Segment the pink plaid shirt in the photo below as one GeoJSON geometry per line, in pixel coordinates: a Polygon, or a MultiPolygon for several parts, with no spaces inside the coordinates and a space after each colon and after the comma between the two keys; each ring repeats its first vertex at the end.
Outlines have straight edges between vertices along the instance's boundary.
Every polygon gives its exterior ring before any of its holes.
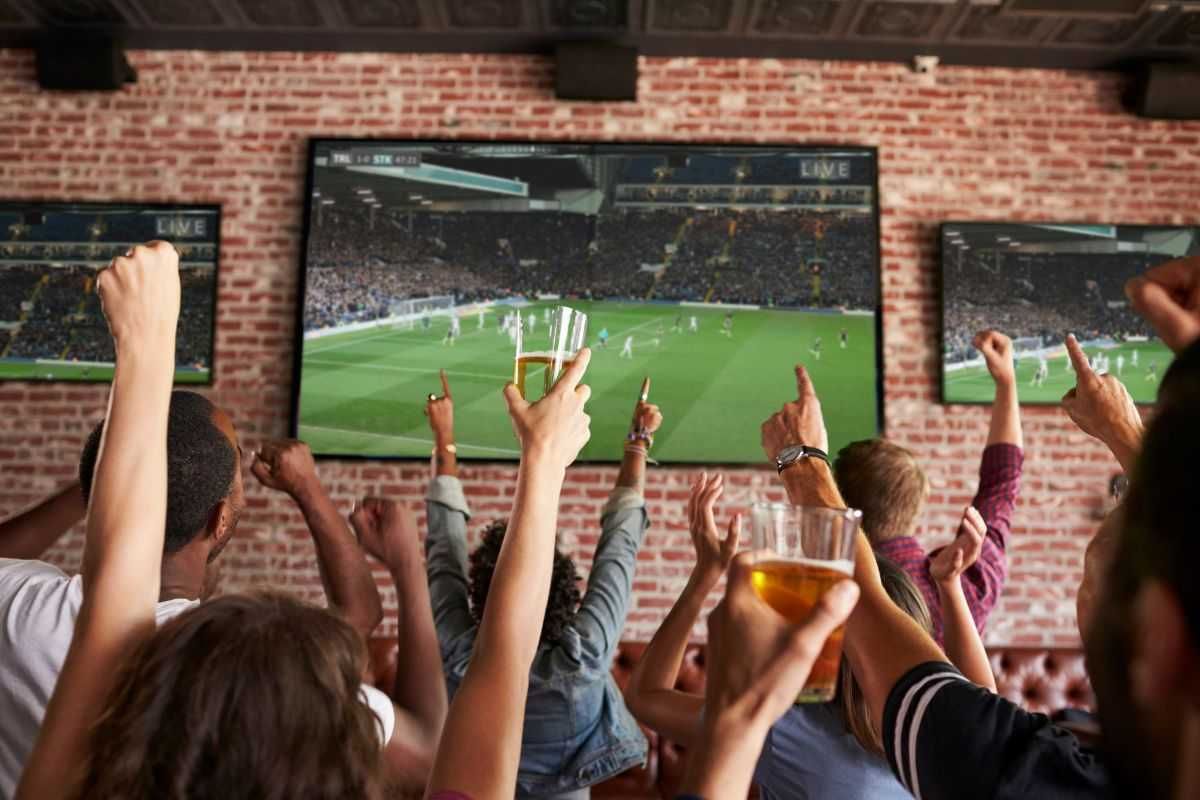
{"type": "MultiPolygon", "coordinates": [[[[1006,541],[1010,533],[1013,512],[1019,490],[1024,457],[1021,448],[1011,444],[994,444],[985,448],[981,459],[979,488],[973,503],[988,527],[979,559],[960,576],[964,592],[978,630],[982,636],[989,615],[998,601],[1007,575],[1006,541]]],[[[939,593],[930,573],[930,561],[939,551],[924,552],[915,537],[905,536],[882,542],[875,547],[876,551],[890,559],[911,576],[924,597],[932,617],[934,639],[943,646],[943,622],[939,593]]]]}

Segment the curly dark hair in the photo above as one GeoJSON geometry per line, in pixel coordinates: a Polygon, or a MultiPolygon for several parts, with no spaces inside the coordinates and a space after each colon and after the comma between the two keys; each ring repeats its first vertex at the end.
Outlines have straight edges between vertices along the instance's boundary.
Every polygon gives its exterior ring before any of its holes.
{"type": "Polygon", "coordinates": [[[380,800],[383,791],[379,723],[360,699],[360,684],[367,653],[361,638],[346,622],[324,610],[275,592],[249,595],[229,595],[198,605],[169,621],[130,654],[91,738],[91,751],[77,797],[134,800],[284,800],[288,798],[380,800]]]}
{"type": "MultiPolygon", "coordinates": [[[[560,641],[565,631],[575,618],[581,598],[579,586],[580,579],[573,559],[556,547],[554,555],[553,571],[549,595],[540,640],[542,645],[553,645],[560,641]]],[[[484,529],[481,544],[470,554],[469,589],[472,614],[477,623],[482,621],[486,602],[493,575],[507,528],[507,520],[497,520],[484,529]]]]}

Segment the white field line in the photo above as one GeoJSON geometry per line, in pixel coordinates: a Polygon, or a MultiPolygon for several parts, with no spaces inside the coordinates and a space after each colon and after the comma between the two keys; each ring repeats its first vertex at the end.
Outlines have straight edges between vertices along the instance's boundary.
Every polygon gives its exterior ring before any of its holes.
{"type": "MultiPolygon", "coordinates": [[[[428,368],[406,367],[375,362],[353,363],[309,358],[305,362],[317,365],[341,367],[356,370],[368,371],[379,370],[433,374],[439,373],[439,368],[428,368]]],[[[451,377],[458,375],[490,379],[511,380],[512,374],[496,374],[469,372],[452,369],[447,369],[447,375],[451,377]]]]}
{"type": "MultiPolygon", "coordinates": [[[[392,434],[387,434],[327,426],[312,425],[303,423],[298,426],[302,430],[308,430],[350,434],[360,436],[421,444],[433,446],[433,439],[392,434]]],[[[456,446],[460,449],[468,449],[512,455],[520,455],[521,451],[514,449],[476,445],[457,441],[456,446]]]]}

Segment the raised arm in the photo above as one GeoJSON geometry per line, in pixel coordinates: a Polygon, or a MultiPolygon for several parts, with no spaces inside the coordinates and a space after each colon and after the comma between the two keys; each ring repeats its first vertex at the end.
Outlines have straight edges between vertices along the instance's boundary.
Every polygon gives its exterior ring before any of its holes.
{"type": "Polygon", "coordinates": [[[1069,335],[1065,343],[1076,374],[1076,386],[1067,392],[1062,399],[1063,408],[1074,423],[1084,432],[1105,444],[1127,474],[1131,473],[1141,449],[1141,442],[1144,430],[1141,416],[1127,389],[1117,377],[1110,374],[1098,375],[1092,370],[1087,358],[1073,335],[1069,335]]]}
{"type": "Polygon", "coordinates": [[[937,586],[941,602],[944,643],[946,656],[969,680],[994,692],[996,685],[988,657],[964,593],[961,576],[979,557],[985,541],[986,524],[976,508],[968,507],[964,512],[963,518],[956,540],[936,553],[930,564],[930,574],[937,586]]]}
{"type": "Polygon", "coordinates": [[[591,390],[580,383],[591,356],[586,347],[552,390],[536,404],[526,403],[512,383],[505,387],[505,397],[522,452],[512,512],[494,573],[470,666],[451,705],[429,784],[429,792],[457,791],[477,800],[509,800],[515,790],[530,669],[538,647],[552,572],[558,508],[565,471],[589,438],[589,417],[583,412],[591,390]]]}
{"type": "Polygon", "coordinates": [[[624,457],[615,487],[602,513],[602,533],[597,545],[585,592],[572,627],[578,633],[583,657],[597,670],[607,671],[625,622],[637,561],[637,556],[648,522],[644,506],[644,477],[648,448],[652,446],[654,433],[661,425],[662,415],[657,407],[645,401],[650,379],[645,379],[633,415],[630,434],[626,440],[624,457]]]}
{"type": "Polygon", "coordinates": [[[1148,270],[1141,276],[1128,281],[1125,290],[1135,309],[1148,320],[1165,343],[1178,354],[1200,338],[1200,255],[1170,261],[1148,270]]]}
{"type": "Polygon", "coordinates": [[[973,342],[974,346],[983,356],[996,388],[987,442],[989,446],[997,444],[1007,444],[1023,448],[1023,437],[1011,338],[991,329],[977,334],[973,342]]]}
{"type": "Polygon", "coordinates": [[[350,522],[363,548],[387,567],[397,593],[398,652],[396,678],[389,694],[395,705],[396,723],[392,737],[384,746],[384,759],[390,783],[405,787],[425,787],[446,716],[448,703],[446,685],[442,678],[442,664],[425,575],[416,521],[411,512],[390,500],[367,498],[358,504],[350,517],[350,522]]]}
{"type": "Polygon", "coordinates": [[[21,559],[39,559],[59,538],[84,517],[86,510],[79,482],[76,480],[50,497],[0,523],[0,558],[21,559]]]}
{"type": "Polygon", "coordinates": [[[429,394],[425,408],[435,443],[432,464],[434,473],[427,495],[426,571],[437,635],[443,647],[473,626],[468,597],[467,558],[467,523],[471,515],[458,476],[454,430],[454,412],[453,399],[444,369],[441,374],[443,395],[429,394]]]}
{"type": "Polygon", "coordinates": [[[83,597],[73,638],[35,745],[15,795],[21,800],[74,796],[78,767],[87,762],[88,734],[98,720],[123,657],[154,632],[164,540],[167,499],[167,419],[175,366],[175,336],[180,304],[178,253],[166,242],[152,242],[116,259],[97,279],[98,290],[115,344],[116,364],[106,420],[96,465],[87,523],[83,575],[83,597]]]}
{"type": "Polygon", "coordinates": [[[692,489],[688,504],[689,529],[696,554],[696,562],[685,588],[653,637],[635,668],[624,691],[625,700],[630,710],[641,723],[688,748],[697,735],[704,705],[703,696],[686,693],[674,688],[692,628],[700,614],[706,597],[719,581],[736,552],[740,535],[740,515],[731,519],[725,538],[720,538],[713,512],[713,505],[723,492],[723,477],[703,473],[692,489]]]}
{"type": "Polygon", "coordinates": [[[251,471],[263,486],[288,494],[301,510],[315,545],[319,570],[330,607],[338,612],[366,639],[382,620],[382,608],[377,588],[361,549],[319,479],[310,449],[304,442],[296,440],[265,441],[253,460],[251,471]]]}
{"type": "Polygon", "coordinates": [[[704,719],[697,742],[690,750],[683,792],[712,800],[746,796],[768,730],[792,705],[830,633],[848,618],[858,593],[852,580],[843,580],[831,588],[819,600],[807,620],[795,626],[758,599],[749,580],[754,555],[746,553],[732,561],[724,599],[709,617],[709,662],[704,719]]]}
{"type": "MultiPolygon", "coordinates": [[[[844,641],[845,651],[868,703],[872,719],[881,721],[888,694],[904,674],[917,665],[932,661],[946,662],[945,656],[933,640],[916,622],[893,603],[882,585],[874,554],[864,534],[860,533],[856,544],[855,579],[862,595],[848,622],[844,641]]],[[[827,438],[820,403],[808,374],[802,366],[796,366],[798,400],[787,403],[762,425],[762,441],[765,453],[772,462],[783,448],[800,443],[826,449],[827,438]]],[[[828,463],[816,458],[803,458],[785,469],[780,475],[793,504],[845,508],[828,463]]]]}

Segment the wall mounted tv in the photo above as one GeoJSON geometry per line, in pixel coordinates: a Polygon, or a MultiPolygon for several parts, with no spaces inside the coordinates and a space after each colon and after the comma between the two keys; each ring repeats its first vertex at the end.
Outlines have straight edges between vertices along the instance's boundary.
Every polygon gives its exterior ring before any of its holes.
{"type": "Polygon", "coordinates": [[[991,403],[995,390],[979,355],[970,345],[974,331],[996,327],[1014,338],[1020,399],[1030,404],[1056,404],[1076,382],[1064,347],[1065,335],[1074,332],[1095,368],[1119,376],[1138,403],[1154,403],[1159,381],[1172,354],[1128,303],[1123,289],[1126,281],[1161,263],[1178,257],[1200,254],[1200,228],[1181,226],[1145,226],[1042,223],[944,223],[941,230],[943,285],[943,401],[950,403],[991,403]]]}
{"type": "Polygon", "coordinates": [[[0,201],[0,379],[83,381],[107,381],[112,379],[114,351],[95,285],[96,274],[132,246],[157,238],[172,242],[180,251],[182,292],[176,347],[176,382],[202,384],[211,382],[220,220],[220,208],[214,205],[171,205],[120,203],[41,203],[0,201]]]}
{"type": "Polygon", "coordinates": [[[876,152],[865,148],[822,148],[317,140],[311,143],[305,227],[303,294],[299,313],[294,431],[322,455],[428,458],[433,444],[423,410],[429,392],[441,393],[438,370],[447,370],[455,403],[459,457],[509,460],[519,455],[501,397],[502,386],[513,377],[514,345],[507,322],[521,312],[522,325],[543,326],[550,308],[563,304],[589,314],[592,439],[580,458],[590,461],[618,460],[643,375],[652,377],[651,401],[663,406],[665,421],[651,454],[665,462],[762,463],[759,423],[795,394],[793,364],[806,362],[822,394],[832,447],[877,433],[880,406],[877,332],[879,303],[876,152]],[[461,335],[446,336],[455,323],[461,335]]]}

